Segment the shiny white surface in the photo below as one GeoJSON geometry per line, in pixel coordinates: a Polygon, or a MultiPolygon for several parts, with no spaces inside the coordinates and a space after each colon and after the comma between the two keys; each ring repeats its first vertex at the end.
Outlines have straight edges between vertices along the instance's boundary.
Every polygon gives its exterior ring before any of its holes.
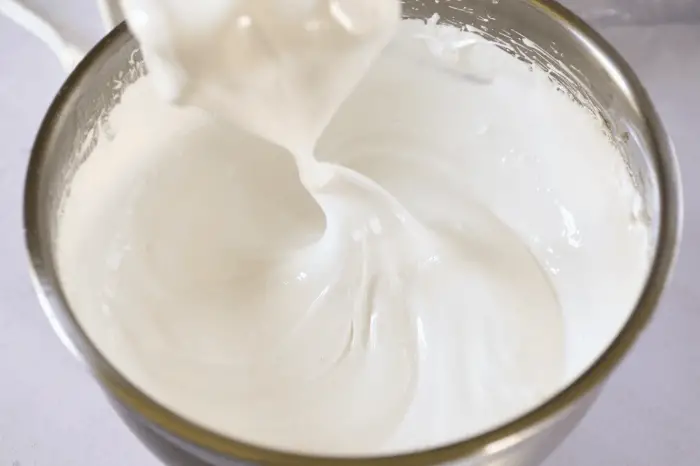
{"type": "MultiPolygon", "coordinates": [[[[76,466],[137,464],[147,466],[157,464],[122,427],[90,380],[64,350],[47,325],[29,285],[21,237],[21,187],[29,147],[41,116],[64,76],[48,50],[5,20],[0,18],[0,69],[7,71],[0,76],[0,115],[5,154],[0,161],[0,225],[3,240],[0,244],[0,321],[6,333],[0,344],[0,369],[4,382],[0,406],[0,465],[76,466]]],[[[686,179],[686,238],[675,279],[669,289],[657,319],[611,382],[583,425],[552,458],[546,466],[608,464],[627,466],[694,465],[700,450],[696,440],[700,434],[697,419],[697,387],[700,382],[700,349],[692,342],[700,325],[700,295],[696,287],[700,226],[700,192],[694,191],[700,167],[697,157],[696,129],[700,123],[700,93],[693,79],[700,75],[700,54],[694,46],[700,41],[700,27],[678,26],[608,29],[604,31],[629,59],[648,86],[674,138],[686,179]]],[[[100,30],[96,16],[89,21],[83,5],[54,8],[57,15],[84,25],[86,31],[100,30]]]]}
{"type": "MultiPolygon", "coordinates": [[[[489,83],[456,78],[426,46],[425,35],[447,46],[481,39],[471,34],[407,21],[338,112],[321,139],[316,155],[332,177],[326,185],[311,181],[303,191],[290,155],[237,129],[238,118],[254,123],[250,127],[294,148],[314,147],[316,133],[351,83],[346,79],[361,76],[366,66],[353,50],[330,47],[273,73],[292,84],[273,100],[287,103],[286,113],[299,120],[294,126],[269,114],[268,92],[279,93],[279,87],[237,88],[240,81],[268,82],[258,65],[264,50],[249,63],[237,37],[232,51],[190,44],[194,57],[226,55],[236,67],[208,68],[210,78],[187,84],[192,101],[209,109],[210,86],[225,90],[222,98],[260,103],[218,115],[235,124],[226,128],[194,108],[172,108],[154,94],[163,77],[161,67],[128,90],[110,118],[113,141],[103,139],[76,175],[60,224],[58,258],[67,293],[83,325],[104,352],[127,376],[173,409],[218,431],[267,445],[329,453],[386,452],[451,442],[512,417],[548,396],[585,367],[611,339],[631,309],[647,269],[647,229],[634,216],[636,196],[624,164],[595,119],[552,86],[546,74],[532,71],[496,47],[478,47],[468,57],[476,70],[486,63],[499,66],[489,83]],[[326,77],[331,94],[316,93],[294,79],[327,59],[347,72],[326,77]],[[540,131],[522,131],[522,121],[543,121],[540,131]]],[[[305,152],[295,154],[304,182],[314,178],[317,162],[305,152]]],[[[326,29],[325,43],[347,44],[346,30],[326,29]]],[[[153,58],[153,31],[138,29],[147,57],[153,58]]]]}

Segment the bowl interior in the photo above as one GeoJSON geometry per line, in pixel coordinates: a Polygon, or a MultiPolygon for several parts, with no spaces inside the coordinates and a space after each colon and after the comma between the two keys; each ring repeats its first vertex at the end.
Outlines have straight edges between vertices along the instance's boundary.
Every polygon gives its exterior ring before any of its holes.
{"type": "MultiPolygon", "coordinates": [[[[466,442],[474,448],[543,420],[543,416],[562,410],[576,397],[583,396],[608,375],[646,322],[657,300],[674,256],[679,216],[678,181],[672,156],[663,132],[645,93],[628,68],[604,42],[565,10],[553,2],[529,0],[478,1],[444,0],[406,0],[404,4],[404,17],[427,20],[437,13],[441,22],[469,29],[483,35],[520,60],[547,71],[554,83],[603,122],[609,137],[619,147],[631,174],[645,200],[646,213],[652,227],[651,246],[656,253],[653,270],[639,305],[619,338],[603,359],[551,403],[548,409],[534,412],[512,425],[466,442]]],[[[97,46],[79,66],[60,91],[41,128],[32,154],[26,187],[25,216],[28,244],[35,274],[45,307],[52,309],[52,321],[64,340],[112,390],[122,390],[126,400],[133,389],[96,351],[78,325],[67,304],[60,286],[53,253],[62,201],[70,191],[70,179],[101,138],[109,135],[108,114],[119,101],[125,89],[147,72],[137,44],[123,23],[97,46]]]]}

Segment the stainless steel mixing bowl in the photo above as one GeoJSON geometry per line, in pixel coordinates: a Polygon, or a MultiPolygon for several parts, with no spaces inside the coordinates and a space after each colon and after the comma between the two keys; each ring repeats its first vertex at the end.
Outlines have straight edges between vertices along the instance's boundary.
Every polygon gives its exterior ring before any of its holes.
{"type": "Polygon", "coordinates": [[[120,98],[113,83],[134,80],[141,60],[136,43],[124,24],[117,27],[88,54],[62,87],[41,125],[31,156],[26,183],[25,202],[25,227],[35,286],[47,317],[67,347],[88,367],[121,417],[141,440],[167,464],[184,466],[264,464],[269,465],[379,465],[408,466],[450,464],[459,465],[526,466],[539,464],[575,426],[593,402],[602,385],[649,322],[667,279],[678,248],[681,224],[680,178],[672,147],[647,94],[630,68],[599,35],[557,3],[545,0],[417,0],[404,2],[405,17],[426,19],[439,12],[442,21],[478,29],[523,61],[549,69],[553,80],[604,121],[612,141],[619,145],[633,176],[644,195],[653,232],[653,266],[638,303],[617,337],[590,369],[552,399],[523,416],[492,431],[440,448],[391,457],[363,458],[321,458],[268,450],[218,435],[179,417],[133,386],[96,349],[75,318],[62,290],[54,254],[57,218],[73,174],[101,135],[96,126],[120,98]]]}

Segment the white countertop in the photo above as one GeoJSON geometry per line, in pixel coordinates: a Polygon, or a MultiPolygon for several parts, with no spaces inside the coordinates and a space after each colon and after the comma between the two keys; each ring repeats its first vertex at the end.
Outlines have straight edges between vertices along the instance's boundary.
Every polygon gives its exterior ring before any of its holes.
{"type": "MultiPolygon", "coordinates": [[[[673,281],[668,288],[655,321],[609,383],[597,404],[576,432],[555,453],[545,466],[697,466],[700,461],[700,343],[693,338],[700,338],[700,284],[696,278],[700,272],[700,18],[676,14],[675,19],[698,23],[616,27],[602,26],[603,33],[622,51],[646,84],[675,143],[684,175],[686,224],[682,252],[673,281]]],[[[101,395],[96,385],[61,345],[44,318],[29,282],[21,225],[21,194],[27,160],[38,124],[65,75],[45,45],[0,16],[0,215],[0,462],[0,466],[155,466],[159,464],[123,426],[101,395]]],[[[88,45],[98,37],[101,29],[94,6],[89,0],[34,0],[26,1],[83,36],[70,36],[80,44],[88,45]]],[[[611,18],[602,6],[596,18],[611,18]]],[[[669,0],[674,3],[700,4],[694,0],[669,0]]],[[[617,4],[640,0],[607,0],[617,4]]]]}

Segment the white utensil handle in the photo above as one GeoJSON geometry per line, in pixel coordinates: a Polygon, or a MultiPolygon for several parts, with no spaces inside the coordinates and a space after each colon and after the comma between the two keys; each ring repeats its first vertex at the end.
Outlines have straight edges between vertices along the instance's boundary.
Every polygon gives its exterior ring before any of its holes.
{"type": "MultiPolygon", "coordinates": [[[[4,15],[17,24],[45,43],[57,57],[66,72],[71,72],[84,56],[86,52],[65,39],[56,26],[35,12],[19,0],[0,0],[0,13],[4,15]]],[[[102,20],[107,31],[111,30],[124,19],[122,11],[118,0],[98,0],[98,6],[102,20]]]]}
{"type": "Polygon", "coordinates": [[[124,20],[124,14],[120,4],[120,0],[97,0],[98,6],[102,20],[106,30],[110,31],[124,20]]]}

